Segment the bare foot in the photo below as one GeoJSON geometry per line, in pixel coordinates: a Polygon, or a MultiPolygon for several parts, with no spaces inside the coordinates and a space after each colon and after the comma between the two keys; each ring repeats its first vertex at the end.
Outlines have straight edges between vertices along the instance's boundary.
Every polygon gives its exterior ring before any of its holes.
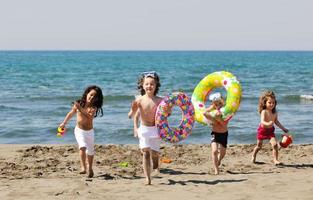
{"type": "Polygon", "coordinates": [[[78,173],[81,174],[86,174],[86,170],[82,170],[78,173]]]}
{"type": "Polygon", "coordinates": [[[251,162],[254,163],[256,163],[256,157],[252,156],[251,162]]]}
{"type": "Polygon", "coordinates": [[[219,170],[218,169],[214,169],[214,175],[218,175],[219,174],[219,170]]]}
{"type": "Polygon", "coordinates": [[[277,160],[274,160],[274,164],[277,165],[281,165],[283,163],[277,160]]]}
{"type": "Polygon", "coordinates": [[[94,173],[92,169],[90,171],[89,169],[88,178],[92,178],[94,175],[94,173]]]}
{"type": "Polygon", "coordinates": [[[151,185],[151,178],[146,178],[146,182],[145,185],[151,185]]]}

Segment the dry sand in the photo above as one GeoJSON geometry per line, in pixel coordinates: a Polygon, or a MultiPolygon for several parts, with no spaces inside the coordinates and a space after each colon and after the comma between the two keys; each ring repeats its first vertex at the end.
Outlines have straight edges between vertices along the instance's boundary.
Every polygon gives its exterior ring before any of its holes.
{"type": "Polygon", "coordinates": [[[181,200],[204,199],[285,199],[313,200],[313,144],[306,145],[292,145],[285,149],[280,149],[280,159],[285,165],[275,166],[272,162],[272,153],[268,144],[258,153],[257,164],[251,164],[251,155],[254,145],[230,145],[221,166],[221,175],[213,175],[210,151],[210,145],[166,145],[161,148],[162,157],[172,159],[171,163],[162,163],[160,173],[154,175],[151,186],[145,186],[141,163],[141,154],[136,145],[97,145],[94,165],[95,177],[90,179],[78,174],[79,164],[78,150],[76,145],[0,145],[0,199],[102,199],[144,200],[149,199],[177,199],[181,200]]]}

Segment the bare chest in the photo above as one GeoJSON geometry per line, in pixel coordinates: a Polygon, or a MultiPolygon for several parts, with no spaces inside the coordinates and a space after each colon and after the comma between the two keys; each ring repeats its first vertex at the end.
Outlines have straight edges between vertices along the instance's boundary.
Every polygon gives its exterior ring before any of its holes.
{"type": "Polygon", "coordinates": [[[265,116],[265,121],[275,121],[276,117],[276,114],[271,113],[269,112],[265,112],[264,118],[265,116]]]}
{"type": "Polygon", "coordinates": [[[153,115],[154,117],[154,112],[155,114],[157,108],[157,104],[153,102],[149,102],[151,103],[142,104],[141,109],[141,114],[148,115],[153,115]]]}

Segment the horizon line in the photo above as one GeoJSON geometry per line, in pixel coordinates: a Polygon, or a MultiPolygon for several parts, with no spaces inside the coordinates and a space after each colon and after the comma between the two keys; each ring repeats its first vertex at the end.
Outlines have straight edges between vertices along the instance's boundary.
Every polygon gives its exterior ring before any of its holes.
{"type": "Polygon", "coordinates": [[[261,50],[263,49],[257,50],[232,50],[204,50],[198,49],[200,50],[194,49],[177,50],[173,49],[157,49],[159,50],[153,49],[128,49],[130,50],[124,49],[117,50],[103,49],[0,49],[0,52],[11,51],[108,51],[112,52],[117,51],[123,52],[121,51],[132,51],[136,52],[151,51],[162,52],[160,51],[167,52],[165,51],[172,52],[186,52],[190,51],[205,52],[309,52],[313,51],[313,49],[311,50],[291,50],[293,49],[287,50],[261,50]]]}

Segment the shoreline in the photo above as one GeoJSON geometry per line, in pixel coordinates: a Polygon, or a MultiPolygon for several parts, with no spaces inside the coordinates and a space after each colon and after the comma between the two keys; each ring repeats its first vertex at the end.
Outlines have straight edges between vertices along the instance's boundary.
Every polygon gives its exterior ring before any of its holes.
{"type": "Polygon", "coordinates": [[[161,145],[161,157],[169,159],[171,163],[161,163],[160,173],[154,175],[151,186],[145,186],[141,164],[142,160],[138,145],[116,145],[112,144],[102,145],[96,145],[95,152],[94,168],[95,176],[91,180],[84,175],[79,175],[79,159],[77,145],[71,144],[67,145],[59,144],[0,144],[0,181],[1,199],[54,199],[58,198],[69,199],[83,199],[87,198],[102,199],[158,199],[163,198],[204,199],[208,197],[215,199],[259,199],[270,198],[311,199],[313,195],[313,144],[292,144],[287,148],[279,150],[279,158],[285,165],[275,166],[272,162],[272,153],[269,145],[265,144],[263,149],[258,153],[257,164],[251,163],[251,154],[255,144],[232,144],[228,146],[226,155],[222,162],[220,175],[213,175],[211,156],[211,149],[209,144],[191,144],[161,145]]]}

